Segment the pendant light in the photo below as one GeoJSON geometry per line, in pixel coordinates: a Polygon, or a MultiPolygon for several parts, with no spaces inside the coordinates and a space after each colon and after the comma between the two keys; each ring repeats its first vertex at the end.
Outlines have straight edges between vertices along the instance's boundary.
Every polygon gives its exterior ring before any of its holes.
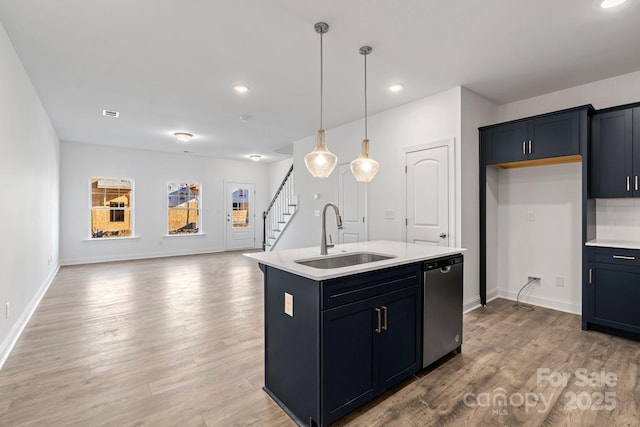
{"type": "Polygon", "coordinates": [[[320,127],[316,133],[316,140],[314,150],[307,154],[304,159],[307,168],[313,177],[324,178],[328,177],[335,168],[337,161],[337,156],[329,151],[326,146],[325,139],[325,132],[322,127],[323,111],[323,47],[322,42],[324,33],[328,32],[329,26],[323,22],[319,22],[314,25],[315,32],[320,34],[320,127]]]}
{"type": "Polygon", "coordinates": [[[360,155],[350,163],[352,173],[358,182],[369,182],[376,174],[379,168],[379,163],[373,159],[369,157],[369,142],[367,134],[367,55],[371,53],[372,49],[370,46],[362,46],[359,51],[364,57],[364,98],[365,114],[364,118],[365,130],[365,137],[362,142],[362,150],[360,155]]]}

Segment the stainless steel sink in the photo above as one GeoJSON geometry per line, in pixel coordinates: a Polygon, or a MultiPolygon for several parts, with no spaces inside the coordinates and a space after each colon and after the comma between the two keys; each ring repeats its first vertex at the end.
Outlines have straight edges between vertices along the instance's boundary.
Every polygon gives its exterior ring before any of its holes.
{"type": "Polygon", "coordinates": [[[349,253],[331,256],[325,256],[316,258],[295,260],[296,263],[307,266],[322,269],[328,269],[345,267],[395,258],[395,256],[366,252],[360,252],[356,253],[349,253]]]}

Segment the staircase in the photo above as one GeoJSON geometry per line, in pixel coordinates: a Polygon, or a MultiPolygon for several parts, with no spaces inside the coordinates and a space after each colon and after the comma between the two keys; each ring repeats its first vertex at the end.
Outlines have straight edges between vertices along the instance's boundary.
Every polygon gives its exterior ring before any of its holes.
{"type": "Polygon", "coordinates": [[[297,200],[294,200],[293,187],[293,165],[292,165],[283,180],[280,186],[267,209],[263,214],[263,250],[268,251],[272,250],[297,210],[297,200]]]}

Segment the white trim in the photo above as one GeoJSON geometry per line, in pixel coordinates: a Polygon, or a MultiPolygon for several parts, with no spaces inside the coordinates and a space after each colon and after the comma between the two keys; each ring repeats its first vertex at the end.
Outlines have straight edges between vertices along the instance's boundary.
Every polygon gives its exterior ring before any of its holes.
{"type": "Polygon", "coordinates": [[[58,264],[33,297],[16,321],[6,337],[0,344],[0,369],[2,368],[26,326],[34,313],[43,297],[52,283],[58,272],[61,264],[58,264]]]}
{"type": "Polygon", "coordinates": [[[167,234],[162,235],[163,238],[177,238],[189,236],[206,236],[206,233],[202,233],[198,232],[200,233],[183,233],[175,234],[171,235],[167,234]]]}
{"type": "MultiPolygon", "coordinates": [[[[523,295],[521,294],[520,299],[521,302],[542,307],[578,315],[582,315],[582,309],[581,305],[570,301],[542,297],[523,295]]],[[[514,301],[516,301],[517,296],[517,292],[514,292],[502,290],[498,290],[498,297],[514,301]]]]}
{"type": "Polygon", "coordinates": [[[139,239],[142,237],[140,236],[123,236],[121,237],[113,237],[93,238],[89,237],[91,238],[81,239],[84,241],[104,241],[125,240],[134,240],[139,239]]]}
{"type": "Polygon", "coordinates": [[[402,226],[403,230],[403,241],[407,242],[407,226],[406,222],[407,214],[407,197],[406,193],[407,185],[407,175],[406,170],[407,166],[407,154],[414,152],[441,147],[446,147],[448,156],[449,180],[450,191],[449,198],[449,246],[456,246],[457,237],[456,220],[456,204],[458,189],[456,183],[456,162],[455,137],[403,147],[404,159],[403,188],[401,192],[401,220],[404,219],[402,226]]]}
{"type": "MultiPolygon", "coordinates": [[[[89,188],[88,189],[88,222],[87,226],[88,234],[88,239],[83,240],[99,240],[102,238],[93,238],[91,234],[92,228],[92,212],[93,208],[92,201],[92,179],[120,180],[131,181],[131,189],[130,187],[131,194],[130,207],[127,209],[130,213],[130,227],[132,236],[120,237],[121,238],[137,238],[135,232],[135,205],[137,200],[137,196],[135,190],[135,180],[132,178],[113,177],[103,176],[99,178],[91,175],[88,179],[89,188]]],[[[114,238],[106,238],[109,239],[116,239],[114,238]]]]}
{"type": "MultiPolygon", "coordinates": [[[[178,182],[176,183],[184,182],[190,184],[197,184],[199,193],[198,196],[198,228],[200,231],[203,230],[203,203],[202,205],[203,186],[202,181],[198,180],[170,180],[166,182],[167,192],[167,198],[168,196],[168,188],[169,184],[178,182]]],[[[168,202],[167,200],[166,211],[166,215],[165,226],[168,233],[169,217],[169,209],[168,202]]],[[[163,237],[172,237],[175,235],[164,234],[163,237]]],[[[206,234],[199,231],[199,233],[193,233],[190,235],[197,234],[206,234]]]]}
{"type": "MultiPolygon", "coordinates": [[[[102,257],[78,258],[66,259],[61,260],[61,266],[90,264],[106,262],[113,262],[124,261],[139,260],[170,257],[178,256],[199,255],[204,254],[224,252],[225,248],[209,248],[211,249],[206,249],[184,252],[186,251],[177,251],[162,253],[154,253],[141,254],[122,256],[102,257]]],[[[248,249],[256,249],[254,248],[245,248],[248,249]]]]}

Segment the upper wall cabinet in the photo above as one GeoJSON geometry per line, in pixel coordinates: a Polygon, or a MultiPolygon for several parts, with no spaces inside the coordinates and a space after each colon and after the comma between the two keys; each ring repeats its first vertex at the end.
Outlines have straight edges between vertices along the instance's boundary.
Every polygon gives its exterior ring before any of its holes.
{"type": "Polygon", "coordinates": [[[481,128],[481,138],[485,151],[487,165],[510,167],[506,164],[526,162],[520,165],[541,164],[544,162],[534,162],[537,160],[563,157],[560,161],[551,163],[574,161],[579,161],[580,149],[580,111],[563,111],[527,119],[481,128]],[[573,156],[570,158],[564,158],[566,156],[573,156]]]}
{"type": "Polygon", "coordinates": [[[590,177],[590,198],[613,198],[640,197],[640,107],[606,110],[595,113],[592,118],[592,134],[591,157],[592,161],[590,177]]]}

